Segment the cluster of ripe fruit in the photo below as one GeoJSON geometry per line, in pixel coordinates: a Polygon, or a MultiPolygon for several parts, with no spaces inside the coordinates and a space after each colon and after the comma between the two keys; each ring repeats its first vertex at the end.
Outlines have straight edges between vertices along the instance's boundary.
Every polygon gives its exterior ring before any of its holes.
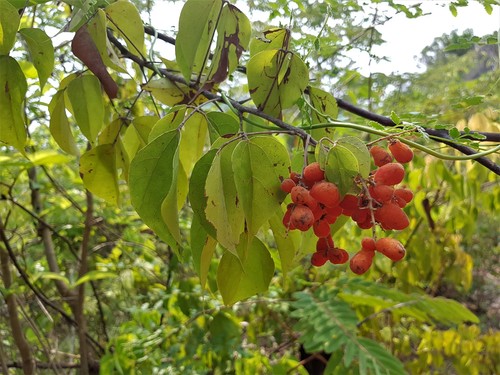
{"type": "MultiPolygon", "coordinates": [[[[398,141],[392,141],[389,146],[390,153],[379,146],[372,146],[370,152],[378,169],[372,173],[368,179],[359,179],[361,189],[358,195],[347,194],[342,198],[338,188],[334,183],[325,180],[325,175],[318,162],[313,162],[305,167],[302,175],[292,172],[289,178],[282,180],[281,188],[285,193],[290,193],[292,202],[287,206],[287,210],[283,218],[283,225],[290,230],[308,231],[311,227],[318,238],[316,245],[316,251],[311,258],[312,265],[321,266],[329,260],[334,264],[344,264],[350,259],[346,250],[335,247],[331,234],[330,225],[334,223],[340,215],[350,216],[362,229],[368,229],[377,224],[386,230],[394,229],[399,230],[406,228],[410,223],[402,208],[413,199],[413,193],[407,189],[393,187],[403,180],[405,172],[401,163],[409,162],[413,157],[413,152],[409,147],[398,141]]],[[[362,242],[362,249],[352,257],[350,264],[351,270],[359,275],[366,272],[371,265],[376,250],[395,261],[402,259],[405,254],[404,246],[395,239],[383,238],[376,241],[372,238],[365,238],[362,242]]]]}

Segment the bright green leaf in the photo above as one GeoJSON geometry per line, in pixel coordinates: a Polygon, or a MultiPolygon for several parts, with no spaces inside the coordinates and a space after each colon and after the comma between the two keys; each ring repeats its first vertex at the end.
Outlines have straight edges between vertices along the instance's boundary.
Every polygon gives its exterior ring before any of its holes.
{"type": "Polygon", "coordinates": [[[250,234],[256,234],[260,228],[280,207],[285,195],[280,188],[281,180],[287,177],[289,173],[290,162],[288,153],[285,147],[276,139],[268,136],[258,136],[239,142],[235,148],[232,157],[233,172],[237,193],[245,214],[246,227],[250,234]]]}
{"type": "Polygon", "coordinates": [[[89,282],[103,279],[108,278],[116,278],[118,274],[111,272],[107,272],[96,270],[92,270],[94,271],[90,271],[78,279],[72,286],[73,288],[81,284],[89,282]]]}
{"type": "Polygon", "coordinates": [[[66,155],[61,154],[54,150],[43,150],[27,156],[32,164],[33,165],[47,165],[62,164],[69,163],[73,158],[66,155]]]}
{"type": "Polygon", "coordinates": [[[250,46],[250,55],[253,56],[260,52],[267,50],[288,50],[289,43],[291,35],[290,30],[282,28],[270,28],[272,29],[265,30],[262,34],[262,36],[252,39],[250,46]]]}
{"type": "Polygon", "coordinates": [[[26,79],[18,63],[11,56],[0,56],[0,142],[13,146],[19,151],[24,154],[24,148],[27,136],[23,114],[23,102],[25,98],[27,87],[26,79]]]}
{"type": "Polygon", "coordinates": [[[274,264],[267,248],[258,238],[254,237],[249,240],[246,238],[242,238],[237,250],[239,257],[229,252],[225,252],[220,261],[217,273],[217,284],[225,304],[230,305],[259,293],[267,290],[274,272],[274,264]]]}
{"type": "Polygon", "coordinates": [[[112,144],[104,144],[93,148],[84,153],[80,159],[80,171],[85,187],[94,194],[110,203],[117,204],[119,199],[118,179],[116,165],[116,147],[112,144]]]}
{"type": "Polygon", "coordinates": [[[43,30],[32,28],[24,28],[18,31],[23,37],[26,43],[32,61],[38,73],[39,81],[41,89],[42,89],[50,76],[54,67],[54,50],[51,39],[46,34],[43,30]]]}
{"type": "Polygon", "coordinates": [[[74,117],[82,133],[91,143],[95,142],[99,133],[103,126],[104,116],[104,102],[102,94],[100,82],[94,75],[83,75],[69,82],[66,92],[71,104],[74,117]]]}

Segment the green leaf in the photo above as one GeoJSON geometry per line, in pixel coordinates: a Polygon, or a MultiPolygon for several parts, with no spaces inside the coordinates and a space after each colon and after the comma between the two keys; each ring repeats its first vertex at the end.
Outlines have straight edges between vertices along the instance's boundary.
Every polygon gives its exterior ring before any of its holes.
{"type": "Polygon", "coordinates": [[[205,114],[198,111],[194,111],[190,110],[187,115],[181,133],[181,138],[179,158],[182,165],[187,176],[191,174],[194,164],[199,160],[202,155],[207,139],[208,126],[205,114]]]}
{"type": "Polygon", "coordinates": [[[189,183],[189,200],[195,217],[197,217],[200,224],[209,235],[214,238],[216,237],[216,231],[213,225],[207,220],[205,212],[207,205],[207,197],[205,193],[205,187],[208,174],[218,150],[212,149],[202,156],[195,165],[193,169],[189,183]]]}
{"type": "Polygon", "coordinates": [[[398,114],[393,111],[391,111],[391,113],[390,117],[393,122],[397,125],[401,124],[402,120],[401,119],[398,115],[398,114]]]}
{"type": "Polygon", "coordinates": [[[38,280],[42,279],[43,280],[56,280],[61,281],[67,285],[71,284],[70,283],[68,279],[64,276],[60,274],[52,272],[39,272],[41,273],[36,273],[32,278],[32,283],[35,284],[38,280]]]}
{"type": "Polygon", "coordinates": [[[216,28],[217,20],[222,10],[223,4],[221,0],[188,0],[184,5],[182,9],[179,21],[179,29],[176,40],[175,48],[176,58],[177,62],[186,81],[189,82],[192,74],[198,77],[198,82],[207,61],[210,51],[210,47],[216,28]]]}
{"type": "Polygon", "coordinates": [[[205,211],[207,220],[216,228],[216,239],[227,249],[236,255],[236,247],[239,242],[240,236],[244,229],[244,211],[236,188],[232,163],[232,153],[236,146],[236,142],[232,142],[217,152],[211,166],[206,179],[205,190],[205,194],[207,198],[207,203],[205,211]]]}
{"type": "Polygon", "coordinates": [[[231,137],[236,134],[239,130],[239,125],[238,120],[234,117],[227,113],[219,112],[210,112],[206,114],[208,120],[210,141],[211,143],[215,142],[218,138],[223,137],[231,137]]]}
{"type": "Polygon", "coordinates": [[[19,151],[24,154],[24,148],[27,136],[23,114],[23,103],[27,90],[26,78],[16,60],[9,56],[0,56],[0,127],[0,142],[13,146],[19,151]]]}
{"type": "Polygon", "coordinates": [[[79,151],[77,146],[67,117],[64,95],[64,91],[59,91],[53,96],[49,105],[50,117],[50,123],[49,128],[52,136],[62,150],[72,155],[79,156],[79,151]]]}
{"type": "Polygon", "coordinates": [[[253,56],[249,61],[247,65],[247,74],[249,91],[252,99],[259,109],[272,116],[278,117],[281,116],[281,111],[294,105],[301,96],[308,83],[308,71],[307,67],[301,59],[295,54],[281,50],[265,50],[253,56]]]}
{"type": "Polygon", "coordinates": [[[73,288],[79,285],[87,282],[99,280],[107,278],[116,278],[117,274],[112,272],[108,272],[96,270],[92,270],[94,271],[90,271],[78,279],[72,286],[72,288],[73,288]]]}
{"type": "Polygon", "coordinates": [[[281,263],[281,268],[285,278],[287,273],[292,270],[295,265],[295,256],[301,239],[300,234],[296,231],[290,231],[283,225],[282,220],[284,214],[283,210],[278,210],[269,220],[270,226],[275,240],[281,263]]]}
{"type": "Polygon", "coordinates": [[[358,162],[359,174],[364,178],[368,178],[371,168],[371,157],[368,149],[363,141],[359,138],[350,136],[340,138],[335,143],[344,147],[351,151],[356,158],[358,162]]]}
{"type": "Polygon", "coordinates": [[[460,132],[457,128],[453,128],[448,131],[448,132],[451,137],[455,139],[459,138],[460,136],[460,132]]]}
{"type": "Polygon", "coordinates": [[[116,165],[116,150],[114,144],[104,144],[91,149],[84,153],[80,159],[80,172],[84,184],[87,189],[99,197],[113,204],[118,204],[119,197],[118,180],[116,165]]]}
{"type": "Polygon", "coordinates": [[[331,119],[335,119],[338,115],[338,107],[337,102],[333,95],[323,90],[313,87],[309,87],[309,96],[312,107],[317,111],[313,111],[312,114],[313,123],[320,123],[327,122],[331,119]]]}
{"type": "Polygon", "coordinates": [[[280,207],[285,195],[280,188],[281,178],[284,179],[289,173],[290,162],[287,150],[278,140],[269,136],[258,136],[239,142],[232,155],[232,162],[237,195],[245,212],[246,227],[250,234],[256,234],[260,228],[280,207]]]}
{"type": "Polygon", "coordinates": [[[70,102],[75,119],[82,133],[92,144],[95,143],[98,135],[103,126],[104,116],[104,103],[102,95],[101,86],[99,81],[94,75],[83,75],[69,82],[66,92],[70,102]]]}
{"type": "Polygon", "coordinates": [[[289,29],[281,28],[273,28],[263,31],[262,36],[252,39],[250,46],[250,55],[253,56],[263,51],[268,50],[288,50],[289,40],[290,42],[291,33],[289,29]]]}
{"type": "Polygon", "coordinates": [[[6,0],[0,0],[0,57],[4,55],[8,55],[10,51],[13,47],[16,40],[16,33],[18,29],[20,21],[20,17],[18,12],[16,8],[6,0]]]}
{"type": "Polygon", "coordinates": [[[148,135],[148,143],[162,134],[173,130],[177,130],[185,120],[186,116],[186,106],[178,106],[173,108],[162,118],[155,123],[148,135]]]}
{"type": "MultiPolygon", "coordinates": [[[[259,293],[267,290],[274,272],[274,264],[267,248],[257,237],[253,238],[242,238],[237,248],[238,257],[231,253],[226,251],[221,258],[217,272],[217,284],[225,304],[230,305],[259,293]]],[[[246,237],[246,235],[241,236],[246,237]]]]}
{"type": "Polygon", "coordinates": [[[144,37],[144,25],[142,21],[138,10],[131,2],[120,0],[108,5],[105,9],[105,11],[109,21],[108,26],[114,30],[126,41],[129,51],[136,55],[141,56],[143,55],[145,50],[144,37]]]}
{"type": "Polygon", "coordinates": [[[45,32],[40,29],[30,28],[24,28],[18,31],[23,37],[26,43],[32,62],[37,70],[41,89],[42,89],[53,71],[54,65],[54,50],[51,39],[47,36],[45,32]]]}
{"type": "Polygon", "coordinates": [[[194,214],[190,234],[191,244],[191,248],[193,259],[194,267],[200,278],[201,287],[204,287],[206,283],[212,259],[217,243],[217,241],[206,232],[204,226],[201,224],[198,216],[194,214]]]}
{"type": "Polygon", "coordinates": [[[131,201],[138,214],[150,228],[154,230],[159,237],[176,250],[180,239],[178,224],[177,194],[178,150],[180,139],[179,131],[175,130],[160,135],[139,151],[131,162],[129,174],[129,184],[131,201]]]}
{"type": "Polygon", "coordinates": [[[359,173],[359,161],[350,149],[342,145],[336,145],[330,149],[327,157],[325,169],[325,175],[327,180],[336,184],[342,196],[349,192],[354,186],[354,179],[359,173]]]}
{"type": "Polygon", "coordinates": [[[248,48],[251,32],[251,25],[249,19],[240,10],[230,3],[226,3],[222,10],[217,26],[217,33],[218,35],[216,47],[211,63],[210,70],[204,87],[207,89],[213,87],[213,85],[224,81],[231,73],[235,71],[242,53],[248,48]]]}

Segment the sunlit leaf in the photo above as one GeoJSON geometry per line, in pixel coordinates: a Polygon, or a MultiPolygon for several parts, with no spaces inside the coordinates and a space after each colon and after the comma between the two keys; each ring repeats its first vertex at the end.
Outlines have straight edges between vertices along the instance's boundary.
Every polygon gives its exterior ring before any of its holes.
{"type": "MultiPolygon", "coordinates": [[[[217,273],[217,284],[225,305],[230,305],[259,293],[267,290],[274,272],[274,263],[265,245],[256,236],[250,239],[242,238],[237,250],[238,257],[230,252],[225,252],[220,261],[217,273]]],[[[246,238],[246,235],[241,236],[246,238]]]]}
{"type": "Polygon", "coordinates": [[[281,49],[286,50],[288,49],[291,33],[289,29],[279,28],[272,28],[264,31],[261,35],[251,40],[250,47],[250,55],[253,56],[262,51],[267,50],[277,50],[281,49]]]}
{"type": "Polygon", "coordinates": [[[117,274],[112,272],[108,272],[97,270],[92,270],[94,271],[90,271],[78,279],[72,286],[73,288],[84,283],[108,278],[116,278],[117,274]]]}
{"type": "Polygon", "coordinates": [[[87,189],[99,197],[113,204],[118,204],[119,195],[118,184],[118,179],[116,167],[116,150],[114,144],[104,144],[91,149],[84,153],[80,159],[80,173],[85,186],[87,189]]]}
{"type": "Polygon", "coordinates": [[[24,153],[24,148],[27,137],[23,113],[23,104],[27,89],[26,79],[18,63],[11,56],[0,56],[0,142],[13,146],[22,153],[24,153]]]}
{"type": "Polygon", "coordinates": [[[109,21],[108,26],[117,32],[125,41],[130,51],[135,55],[142,56],[145,50],[144,39],[144,26],[137,8],[130,1],[119,0],[108,5],[105,9],[105,11],[109,21]]]}
{"type": "Polygon", "coordinates": [[[191,99],[190,93],[190,89],[186,86],[176,82],[171,81],[166,78],[158,78],[150,81],[141,87],[146,91],[151,92],[152,95],[161,102],[169,106],[173,106],[179,104],[187,104],[191,99]]]}
{"type": "MultiPolygon", "coordinates": [[[[309,87],[309,97],[311,105],[314,109],[311,113],[312,124],[316,124],[328,122],[337,118],[338,114],[338,109],[337,102],[333,95],[323,90],[313,87],[309,87]]],[[[327,128],[315,129],[310,132],[311,136],[317,139],[320,139],[324,137],[332,138],[334,133],[334,128],[327,128]]]]}
{"type": "Polygon", "coordinates": [[[29,154],[28,157],[32,165],[45,165],[64,164],[69,162],[74,159],[66,155],[61,154],[54,150],[44,150],[31,154],[29,154]]]}

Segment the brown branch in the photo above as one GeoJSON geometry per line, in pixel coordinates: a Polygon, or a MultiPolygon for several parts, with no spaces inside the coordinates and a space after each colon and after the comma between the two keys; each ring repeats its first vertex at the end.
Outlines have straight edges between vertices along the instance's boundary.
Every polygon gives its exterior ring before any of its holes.
{"type": "MultiPolygon", "coordinates": [[[[133,54],[114,37],[111,32],[108,32],[108,37],[111,43],[119,50],[123,57],[133,61],[143,68],[147,68],[160,73],[170,80],[187,85],[192,88],[199,89],[194,85],[186,82],[183,78],[171,73],[164,69],[157,69],[152,62],[149,62],[133,54]]],[[[396,126],[392,119],[363,109],[341,99],[336,98],[339,107],[347,111],[369,120],[374,121],[385,126],[396,126]]],[[[475,150],[465,145],[456,143],[444,129],[437,129],[421,128],[435,141],[440,142],[466,155],[473,155],[477,153],[475,150]]],[[[230,100],[231,104],[239,111],[253,114],[269,121],[283,129],[289,130],[305,139],[306,133],[302,130],[264,113],[255,108],[246,107],[234,100],[230,100]]],[[[473,133],[481,135],[485,137],[482,141],[500,142],[500,133],[491,133],[475,132],[467,133],[461,132],[464,138],[475,139],[473,133]]],[[[484,156],[473,159],[498,175],[500,175],[500,166],[484,156]]],[[[211,92],[203,92],[202,94],[210,99],[214,99],[218,96],[211,92]]],[[[162,40],[168,40],[169,43],[175,44],[175,41],[162,34],[162,40]]],[[[152,28],[145,29],[146,33],[155,32],[152,28]]],[[[312,145],[316,143],[314,140],[310,140],[312,145]]]]}
{"type": "MultiPolygon", "coordinates": [[[[80,374],[85,375],[89,375],[89,353],[86,339],[87,327],[84,308],[85,294],[85,283],[81,283],[78,287],[77,292],[77,297],[74,310],[75,318],[78,325],[78,329],[80,361],[81,366],[80,370],[80,374]]],[[[87,208],[85,216],[85,223],[81,247],[80,266],[78,274],[79,278],[83,277],[88,271],[88,260],[89,246],[93,222],[93,195],[86,189],[86,194],[87,208]]]]}
{"type": "MultiPolygon", "coordinates": [[[[391,118],[374,113],[358,107],[341,99],[336,99],[339,107],[345,110],[361,117],[378,123],[385,126],[392,127],[397,125],[391,118]]],[[[445,144],[457,150],[466,155],[473,155],[477,153],[476,150],[464,145],[454,142],[451,138],[446,130],[442,129],[437,129],[423,128],[424,131],[434,140],[445,144]]],[[[473,159],[498,175],[500,175],[500,166],[485,156],[473,159]]],[[[491,133],[473,132],[477,134],[484,135],[488,141],[496,142],[500,142],[500,133],[491,133]]],[[[470,135],[467,136],[472,138],[470,135]]]]}
{"type": "MultiPolygon", "coordinates": [[[[30,346],[25,337],[18,314],[16,296],[14,293],[8,292],[5,297],[8,313],[12,336],[17,347],[22,360],[21,368],[23,369],[24,374],[35,374],[35,369],[33,355],[30,346]]],[[[12,282],[12,278],[9,265],[9,258],[3,247],[0,247],[0,257],[1,277],[5,288],[10,289],[12,282]]],[[[10,246],[8,239],[5,234],[3,221],[0,216],[0,235],[5,247],[10,246]]]]}

